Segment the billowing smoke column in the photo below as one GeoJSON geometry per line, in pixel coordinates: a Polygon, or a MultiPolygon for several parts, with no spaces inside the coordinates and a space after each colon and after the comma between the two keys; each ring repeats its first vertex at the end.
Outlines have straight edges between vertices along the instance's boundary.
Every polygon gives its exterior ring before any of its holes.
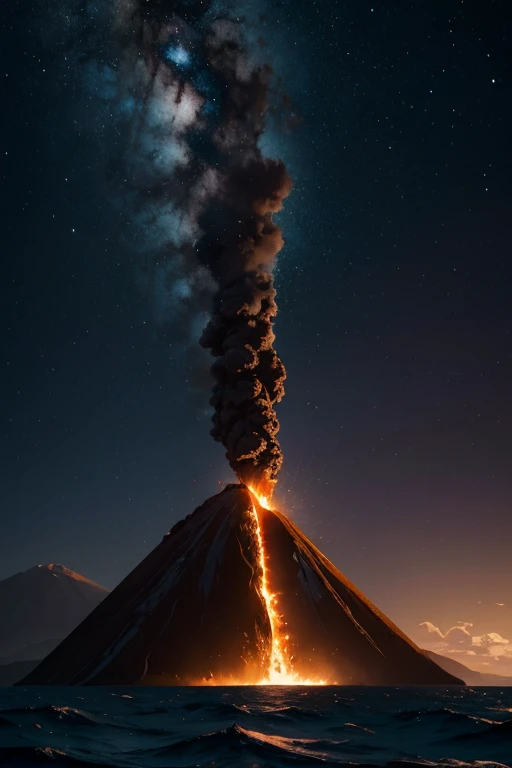
{"type": "Polygon", "coordinates": [[[241,78],[236,64],[243,54],[239,42],[232,37],[227,43],[214,33],[208,41],[208,54],[214,70],[221,73],[225,88],[222,120],[214,137],[221,175],[220,194],[202,218],[205,232],[202,245],[208,255],[214,257],[214,273],[218,283],[212,317],[202,335],[201,344],[211,350],[216,359],[212,369],[215,380],[214,394],[210,401],[215,410],[212,435],[225,446],[228,460],[240,479],[249,485],[256,485],[264,494],[270,495],[282,462],[282,453],[276,438],[279,426],[274,407],[284,394],[285,369],[273,347],[274,337],[271,323],[277,312],[272,272],[275,258],[283,244],[281,231],[271,217],[281,209],[283,200],[290,192],[291,181],[282,162],[263,158],[257,142],[263,128],[268,70],[256,69],[241,78]]]}
{"type": "Polygon", "coordinates": [[[264,158],[258,144],[265,127],[272,72],[263,60],[256,27],[236,14],[247,7],[239,0],[103,0],[74,6],[67,0],[57,0],[52,47],[57,48],[72,71],[79,71],[88,96],[76,108],[76,123],[93,134],[109,168],[109,193],[125,255],[136,265],[138,283],[151,299],[157,324],[166,337],[182,337],[189,348],[199,342],[214,355],[213,437],[224,445],[229,462],[240,479],[269,496],[283,459],[276,438],[279,425],[273,408],[283,395],[284,368],[273,348],[272,322],[277,312],[272,273],[275,258],[283,243],[280,229],[272,220],[292,186],[282,162],[264,158]]]}
{"type": "Polygon", "coordinates": [[[263,157],[258,144],[264,128],[271,69],[251,63],[240,20],[217,13],[215,2],[144,2],[120,3],[117,28],[125,38],[122,82],[126,98],[142,104],[131,149],[133,164],[127,192],[138,199],[138,225],[150,229],[155,271],[163,282],[172,286],[175,301],[201,302],[201,291],[213,296],[213,312],[199,342],[217,358],[212,368],[215,384],[211,403],[215,409],[212,436],[224,445],[229,463],[242,481],[270,495],[283,459],[276,437],[279,427],[274,407],[284,394],[285,369],[274,349],[273,320],[277,311],[272,272],[275,258],[283,244],[281,230],[273,221],[292,185],[283,163],[263,157]]]}
{"type": "MultiPolygon", "coordinates": [[[[224,268],[220,282],[219,289],[214,298],[214,313],[201,338],[201,343],[212,350],[217,359],[212,369],[216,382],[211,402],[215,409],[213,437],[223,443],[230,464],[242,481],[266,495],[270,495],[282,462],[282,453],[276,438],[279,426],[274,407],[284,394],[285,369],[273,347],[274,337],[271,323],[277,312],[271,267],[273,259],[280,248],[280,232],[271,219],[272,203],[277,204],[275,200],[253,201],[253,206],[241,212],[239,236],[223,254],[224,268]]],[[[272,176],[272,169],[256,166],[257,172],[272,176]]],[[[283,174],[282,188],[286,188],[287,180],[283,174]]]]}

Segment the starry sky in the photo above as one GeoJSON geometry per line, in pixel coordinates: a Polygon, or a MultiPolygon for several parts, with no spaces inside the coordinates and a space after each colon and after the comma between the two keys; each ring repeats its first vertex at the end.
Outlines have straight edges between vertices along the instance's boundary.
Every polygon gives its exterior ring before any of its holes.
{"type": "MultiPolygon", "coordinates": [[[[276,346],[288,369],[287,396],[278,409],[285,457],[275,499],[356,585],[418,643],[450,654],[475,668],[512,674],[511,459],[512,403],[510,220],[512,216],[510,127],[512,98],[510,53],[511,17],[504,1],[479,5],[458,1],[371,3],[303,0],[270,4],[260,22],[268,57],[302,120],[292,132],[275,121],[262,143],[269,153],[284,157],[296,184],[279,220],[287,240],[276,271],[279,309],[276,346]]],[[[54,41],[67,0],[50,21],[45,5],[20,0],[1,10],[6,42],[3,65],[2,175],[4,188],[1,299],[1,390],[0,579],[38,563],[59,562],[112,589],[175,522],[234,479],[220,447],[210,439],[208,359],[185,342],[180,326],[163,335],[156,318],[154,302],[141,287],[137,265],[123,243],[123,219],[113,214],[108,153],[113,143],[107,117],[80,85],[79,63],[54,41]]]]}

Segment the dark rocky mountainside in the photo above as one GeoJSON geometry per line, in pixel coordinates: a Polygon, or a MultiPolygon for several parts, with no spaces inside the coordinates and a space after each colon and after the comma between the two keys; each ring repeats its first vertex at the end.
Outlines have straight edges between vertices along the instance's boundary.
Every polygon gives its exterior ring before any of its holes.
{"type": "Polygon", "coordinates": [[[260,682],[266,677],[272,656],[272,613],[262,579],[265,564],[269,588],[276,596],[273,605],[281,617],[280,632],[288,666],[298,678],[344,684],[398,685],[445,684],[462,682],[432,661],[362,595],[285,515],[260,507],[245,486],[229,486],[175,526],[163,540],[85,620],[22,682],[26,684],[177,684],[260,682]]]}
{"type": "Polygon", "coordinates": [[[455,660],[429,650],[423,652],[437,664],[451,674],[460,678],[468,685],[473,686],[482,686],[486,687],[501,686],[512,687],[512,677],[490,673],[475,671],[455,660]]]}
{"type": "Polygon", "coordinates": [[[2,620],[0,627],[0,664],[43,658],[83,620],[109,593],[107,589],[60,565],[48,564],[34,567],[0,581],[0,613],[2,620]]]}

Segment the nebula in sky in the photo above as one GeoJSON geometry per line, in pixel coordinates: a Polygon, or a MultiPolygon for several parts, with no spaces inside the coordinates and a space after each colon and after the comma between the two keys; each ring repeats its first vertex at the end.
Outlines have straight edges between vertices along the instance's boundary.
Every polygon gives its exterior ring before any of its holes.
{"type": "Polygon", "coordinates": [[[112,26],[117,54],[115,65],[91,57],[86,68],[89,84],[102,95],[116,119],[130,134],[122,160],[123,179],[122,206],[130,219],[131,247],[138,249],[138,273],[153,293],[158,319],[166,327],[180,322],[185,333],[197,333],[198,319],[209,319],[199,341],[216,358],[212,370],[215,385],[211,402],[214,408],[212,436],[224,445],[229,463],[240,479],[271,494],[283,458],[276,437],[279,427],[274,407],[284,394],[285,369],[275,350],[272,326],[277,311],[273,274],[274,261],[283,244],[281,230],[273,219],[293,186],[283,162],[263,156],[259,141],[264,131],[273,70],[251,51],[244,21],[216,2],[150,3],[137,1],[119,3],[112,26]]]}

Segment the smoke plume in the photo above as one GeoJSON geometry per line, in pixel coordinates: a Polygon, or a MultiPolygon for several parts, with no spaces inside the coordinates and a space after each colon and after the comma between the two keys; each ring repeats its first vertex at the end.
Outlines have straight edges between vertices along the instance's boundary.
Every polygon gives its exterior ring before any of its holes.
{"type": "Polygon", "coordinates": [[[174,243],[175,262],[177,252],[198,271],[207,270],[216,282],[212,316],[199,341],[216,358],[212,370],[215,384],[211,403],[214,409],[212,436],[224,445],[229,463],[242,481],[271,491],[283,460],[276,437],[279,427],[274,407],[284,394],[285,369],[273,347],[274,339],[272,324],[277,311],[272,273],[275,258],[283,244],[280,228],[272,220],[291,188],[291,181],[282,163],[262,157],[258,141],[264,129],[271,69],[267,66],[252,66],[240,21],[218,16],[211,2],[182,5],[182,14],[167,15],[163,2],[139,12],[139,39],[145,47],[149,89],[167,91],[177,114],[185,103],[180,129],[173,116],[175,153],[177,166],[171,186],[164,182],[162,201],[165,207],[179,212],[184,241],[174,243]]]}
{"type": "Polygon", "coordinates": [[[164,327],[178,327],[192,339],[197,338],[199,321],[210,316],[199,343],[213,354],[213,437],[224,445],[229,463],[242,481],[270,493],[283,459],[276,437],[279,425],[273,406],[283,397],[284,368],[274,348],[273,321],[277,311],[272,272],[276,256],[283,244],[281,230],[273,220],[291,189],[291,181],[282,162],[263,157],[258,141],[264,131],[273,71],[255,55],[256,42],[249,45],[245,20],[218,0],[113,0],[97,0],[88,27],[66,11],[66,24],[80,28],[83,41],[76,55],[89,96],[103,107],[103,122],[96,111],[95,123],[105,125],[117,136],[117,177],[122,178],[118,203],[127,249],[136,254],[140,284],[152,294],[157,322],[164,327]],[[111,30],[108,42],[102,36],[106,27],[111,30]]]}
{"type": "Polygon", "coordinates": [[[266,67],[249,70],[239,27],[214,21],[206,40],[206,59],[223,84],[221,118],[213,136],[220,179],[217,196],[211,200],[200,221],[204,233],[198,247],[203,261],[209,262],[218,285],[213,301],[213,314],[201,338],[201,344],[210,350],[216,359],[212,368],[215,384],[211,403],[214,409],[212,436],[223,444],[231,466],[242,481],[270,493],[282,463],[282,454],[276,436],[280,427],[274,408],[284,394],[285,369],[274,348],[273,320],[277,312],[272,272],[275,258],[283,244],[281,231],[272,218],[280,209],[291,188],[291,181],[282,162],[264,158],[257,143],[263,130],[270,70],[266,67]]]}

